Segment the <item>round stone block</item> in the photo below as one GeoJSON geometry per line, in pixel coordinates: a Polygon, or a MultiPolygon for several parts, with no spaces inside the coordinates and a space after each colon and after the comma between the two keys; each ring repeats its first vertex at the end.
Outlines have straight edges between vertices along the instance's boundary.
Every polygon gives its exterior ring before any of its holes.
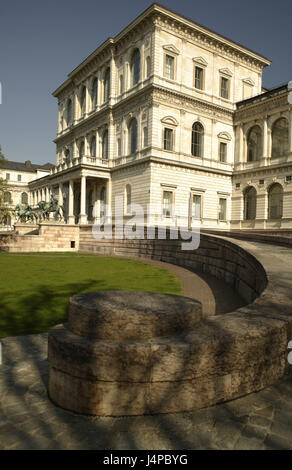
{"type": "Polygon", "coordinates": [[[175,295],[160,294],[151,292],[121,291],[101,291],[76,295],[70,299],[68,329],[79,336],[104,340],[112,340],[147,339],[155,337],[172,335],[186,330],[195,328],[202,321],[202,308],[200,303],[192,299],[175,295]]]}

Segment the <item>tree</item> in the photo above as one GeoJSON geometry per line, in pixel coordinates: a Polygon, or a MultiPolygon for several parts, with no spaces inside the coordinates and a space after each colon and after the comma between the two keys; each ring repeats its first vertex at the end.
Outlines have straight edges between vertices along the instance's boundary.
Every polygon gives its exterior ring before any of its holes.
{"type": "MultiPolygon", "coordinates": [[[[11,216],[11,212],[7,207],[5,203],[5,193],[8,192],[8,186],[6,180],[0,177],[0,224],[6,223],[8,216],[11,216]]],[[[2,152],[1,145],[0,147],[0,168],[2,167],[1,166],[5,160],[5,158],[2,152]]]]}

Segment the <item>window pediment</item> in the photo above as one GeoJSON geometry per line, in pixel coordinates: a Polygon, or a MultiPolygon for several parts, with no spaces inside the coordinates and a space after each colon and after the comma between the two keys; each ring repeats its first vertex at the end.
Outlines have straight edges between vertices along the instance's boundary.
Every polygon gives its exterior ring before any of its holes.
{"type": "Polygon", "coordinates": [[[233,77],[231,76],[233,75],[229,68],[223,68],[219,69],[219,71],[220,73],[229,77],[233,77]]]}
{"type": "Polygon", "coordinates": [[[197,64],[205,67],[208,65],[207,61],[202,57],[195,57],[191,60],[197,64]]]}
{"type": "Polygon", "coordinates": [[[229,133],[225,132],[221,132],[218,134],[218,138],[221,139],[222,139],[226,140],[231,141],[231,137],[229,133]]]}
{"type": "Polygon", "coordinates": [[[241,80],[243,81],[243,82],[251,86],[254,86],[255,84],[255,83],[252,79],[248,78],[245,78],[241,80]]]}
{"type": "Polygon", "coordinates": [[[170,116],[167,116],[160,120],[164,124],[166,124],[174,126],[178,126],[178,122],[174,117],[170,116]]]}
{"type": "Polygon", "coordinates": [[[172,53],[173,54],[179,55],[180,53],[180,52],[174,45],[170,44],[168,45],[164,45],[163,48],[165,50],[172,53]]]}

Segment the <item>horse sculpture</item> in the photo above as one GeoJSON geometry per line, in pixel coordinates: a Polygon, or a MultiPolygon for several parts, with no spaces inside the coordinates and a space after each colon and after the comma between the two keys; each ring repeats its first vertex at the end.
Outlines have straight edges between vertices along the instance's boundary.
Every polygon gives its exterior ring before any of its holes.
{"type": "Polygon", "coordinates": [[[35,208],[32,208],[30,205],[26,204],[23,205],[19,204],[15,207],[15,210],[17,218],[17,222],[28,223],[26,222],[31,222],[35,223],[45,221],[50,219],[50,214],[53,213],[56,220],[61,221],[64,219],[64,207],[58,204],[58,200],[52,195],[49,202],[43,201],[38,202],[35,208]]]}
{"type": "Polygon", "coordinates": [[[28,222],[36,223],[38,220],[38,216],[34,209],[29,205],[27,204],[23,204],[25,205],[18,204],[15,208],[16,215],[17,219],[17,222],[27,223],[28,222]]]}

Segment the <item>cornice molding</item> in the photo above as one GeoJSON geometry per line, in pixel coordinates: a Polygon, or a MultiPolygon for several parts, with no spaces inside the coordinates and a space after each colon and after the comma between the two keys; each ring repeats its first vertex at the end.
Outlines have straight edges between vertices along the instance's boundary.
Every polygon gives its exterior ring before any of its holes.
{"type": "Polygon", "coordinates": [[[279,95],[269,98],[262,102],[257,101],[257,102],[251,104],[246,106],[246,107],[235,110],[234,115],[234,124],[237,125],[243,121],[248,120],[262,119],[268,115],[273,114],[273,110],[277,109],[278,113],[280,107],[285,107],[289,108],[289,105],[287,97],[287,93],[279,95]]]}
{"type": "Polygon", "coordinates": [[[79,83],[95,68],[100,67],[106,60],[110,60],[115,54],[119,54],[124,47],[129,43],[136,41],[136,35],[152,31],[159,28],[163,28],[175,33],[181,37],[206,48],[212,52],[231,58],[236,63],[240,62],[253,68],[259,71],[271,63],[268,59],[220,35],[157,4],[153,4],[132,22],[116,36],[108,39],[95,50],[70,73],[67,80],[53,92],[53,96],[59,97],[60,93],[66,90],[71,81],[79,83]]]}
{"type": "Polygon", "coordinates": [[[165,104],[172,105],[176,106],[180,108],[186,106],[188,111],[190,111],[190,106],[192,111],[198,111],[202,110],[208,114],[213,116],[224,117],[228,117],[232,122],[234,114],[234,110],[221,107],[212,103],[198,99],[188,95],[156,85],[153,91],[153,104],[165,104]]]}

